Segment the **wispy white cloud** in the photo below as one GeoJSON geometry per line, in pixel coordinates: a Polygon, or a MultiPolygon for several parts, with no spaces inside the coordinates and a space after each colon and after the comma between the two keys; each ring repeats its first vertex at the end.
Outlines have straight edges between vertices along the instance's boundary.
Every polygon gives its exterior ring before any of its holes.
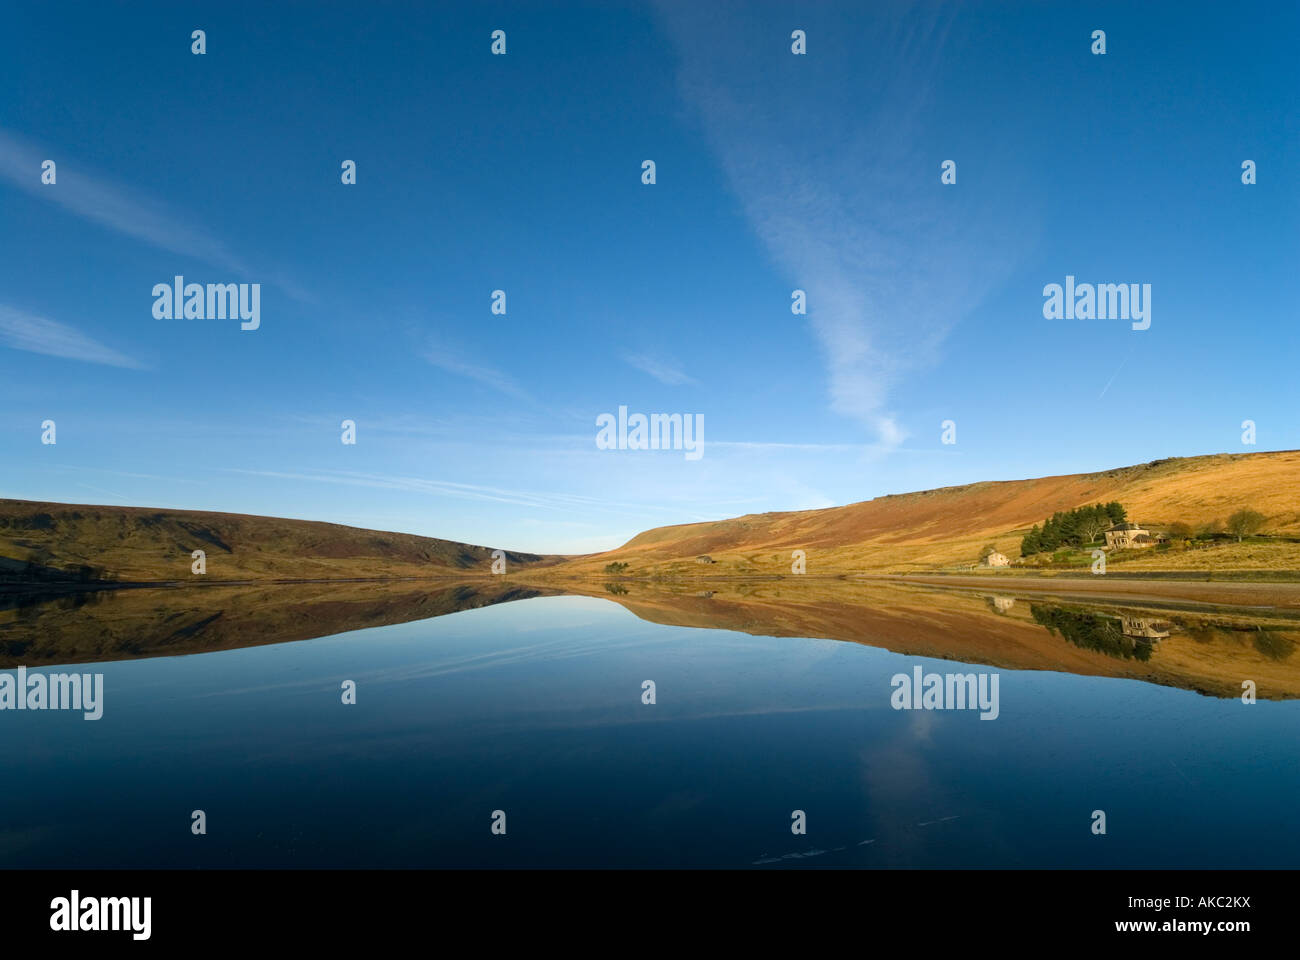
{"type": "Polygon", "coordinates": [[[363,424],[366,432],[390,434],[401,436],[430,436],[445,437],[453,433],[463,425],[464,416],[454,421],[446,418],[408,414],[398,414],[389,416],[361,417],[354,413],[341,414],[334,416],[287,414],[283,417],[288,423],[330,430],[338,429],[343,419],[354,419],[363,424]]]}
{"type": "Polygon", "coordinates": [[[672,386],[687,384],[695,384],[695,380],[686,374],[679,363],[669,358],[659,357],[640,353],[624,356],[626,362],[664,384],[672,386]]]}
{"type": "Polygon", "coordinates": [[[80,482],[79,486],[97,493],[109,496],[122,501],[129,501],[130,498],[106,489],[80,482]]]}
{"type": "MultiPolygon", "coordinates": [[[[42,147],[10,131],[0,128],[0,177],[31,194],[59,205],[70,212],[116,232],[164,250],[248,277],[253,277],[253,270],[222,241],[171,213],[163,204],[140,191],[92,174],[65,152],[42,147]],[[54,185],[41,183],[41,163],[49,158],[57,163],[57,179],[54,185]]],[[[295,299],[310,302],[312,295],[278,272],[259,269],[259,276],[264,276],[295,299]]]]}
{"type": "Polygon", "coordinates": [[[18,350],[129,369],[143,369],[143,364],[99,342],[70,326],[0,304],[0,341],[6,346],[18,350]]]}
{"type": "Polygon", "coordinates": [[[1120,365],[1115,372],[1107,382],[1098,397],[1098,401],[1103,398],[1128,361],[1131,357],[1132,351],[1122,360],[1120,365]]]}
{"type": "Polygon", "coordinates": [[[649,508],[641,504],[626,504],[604,498],[558,493],[539,492],[397,475],[333,470],[318,470],[307,472],[294,472],[227,468],[226,472],[284,480],[316,482],[403,491],[428,495],[497,502],[521,506],[576,513],[584,515],[593,512],[636,515],[650,508],[669,512],[670,507],[649,508]]]}
{"type": "Polygon", "coordinates": [[[139,192],[90,175],[60,151],[45,150],[11,132],[0,129],[0,175],[22,189],[58,204],[75,214],[97,222],[110,229],[160,248],[247,274],[243,265],[220,241],[170,215],[161,205],[139,192]],[[41,162],[53,158],[57,164],[57,182],[53,185],[41,184],[41,162]]]}
{"type": "Polygon", "coordinates": [[[837,25],[823,9],[815,56],[785,56],[758,70],[754,52],[769,47],[774,36],[789,36],[788,18],[762,6],[664,3],[659,10],[679,53],[679,85],[753,229],[793,287],[808,292],[808,322],[823,351],[831,408],[868,426],[883,451],[897,447],[907,436],[890,408],[891,391],[908,371],[933,361],[946,334],[1011,267],[1016,231],[1004,220],[992,225],[986,211],[967,205],[957,215],[939,179],[941,157],[919,147],[952,12],[944,6],[857,5],[853,25],[837,25]],[[863,64],[860,51],[871,50],[871,62],[863,64]]]}
{"type": "Polygon", "coordinates": [[[865,444],[838,444],[783,442],[727,441],[709,440],[709,448],[732,448],[740,450],[763,451],[779,451],[792,450],[825,452],[829,451],[850,452],[856,451],[864,452],[869,448],[865,444]]]}
{"type": "Polygon", "coordinates": [[[525,402],[531,402],[531,396],[514,379],[507,374],[494,368],[474,363],[468,359],[459,351],[440,343],[431,342],[424,354],[424,359],[436,367],[454,375],[473,380],[506,395],[525,402]]]}
{"type": "Polygon", "coordinates": [[[153,474],[113,470],[104,468],[59,464],[53,464],[48,468],[55,471],[68,471],[76,473],[93,473],[133,479],[144,479],[162,481],[169,484],[180,483],[190,484],[198,482],[194,477],[165,476],[153,474]]]}

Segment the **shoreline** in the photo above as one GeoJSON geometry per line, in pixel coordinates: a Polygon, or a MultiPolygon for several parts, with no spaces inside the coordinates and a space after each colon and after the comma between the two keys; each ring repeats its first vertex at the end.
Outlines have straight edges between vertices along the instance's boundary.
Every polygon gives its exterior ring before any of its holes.
{"type": "Polygon", "coordinates": [[[538,576],[540,571],[522,570],[509,575],[439,574],[423,577],[278,578],[207,581],[180,580],[83,583],[52,582],[0,583],[0,596],[56,596],[89,592],[126,590],[327,585],[474,582],[508,584],[564,589],[566,583],[587,585],[616,583],[666,587],[700,585],[777,583],[797,588],[798,584],[825,586],[842,585],[900,584],[1007,594],[1026,593],[1088,599],[1142,600],[1300,612],[1300,582],[1290,581],[1193,579],[1182,577],[1089,577],[1081,575],[1009,576],[936,573],[845,573],[829,575],[779,575],[694,577],[560,576],[538,576]]]}
{"type": "Polygon", "coordinates": [[[988,592],[1022,592],[1093,598],[1137,599],[1159,601],[1176,601],[1222,606],[1252,607],[1262,609],[1300,610],[1300,583],[1281,581],[1237,581],[1164,579],[1057,577],[1015,577],[999,578],[953,574],[862,575],[854,578],[858,583],[875,581],[968,589],[975,588],[988,592]]]}

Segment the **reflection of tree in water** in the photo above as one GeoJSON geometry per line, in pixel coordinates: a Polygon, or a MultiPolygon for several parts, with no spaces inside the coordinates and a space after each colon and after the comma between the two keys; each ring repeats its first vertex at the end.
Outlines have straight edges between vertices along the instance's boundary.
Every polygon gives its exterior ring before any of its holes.
{"type": "Polygon", "coordinates": [[[1253,641],[1255,647],[1261,654],[1269,659],[1277,661],[1285,660],[1295,652],[1296,642],[1292,637],[1269,630],[1260,629],[1254,632],[1253,641]]]}
{"type": "Polygon", "coordinates": [[[0,626],[0,653],[12,658],[18,658],[24,656],[33,643],[33,633],[30,629],[41,616],[51,608],[66,610],[75,610],[89,604],[100,604],[110,592],[103,590],[79,590],[68,593],[43,592],[39,590],[0,594],[0,613],[13,610],[15,625],[26,628],[21,637],[9,636],[6,628],[0,626]]]}
{"type": "Polygon", "coordinates": [[[1292,634],[1284,633],[1258,625],[1253,626],[1226,622],[1179,620],[1180,630],[1200,644],[1216,642],[1239,647],[1253,646],[1264,657],[1276,661],[1286,660],[1293,655],[1298,643],[1292,634]]]}
{"type": "Polygon", "coordinates": [[[1198,643],[1211,643],[1219,639],[1220,631],[1213,624],[1201,621],[1197,622],[1180,620],[1180,626],[1183,632],[1198,643]]]}
{"type": "Polygon", "coordinates": [[[16,593],[0,594],[0,612],[14,610],[18,620],[33,620],[39,617],[45,608],[52,607],[64,610],[73,610],[88,604],[95,604],[101,602],[107,593],[103,590],[85,589],[71,592],[53,592],[27,591],[16,593]]]}
{"type": "Polygon", "coordinates": [[[1063,607],[1031,604],[1030,611],[1033,619],[1055,635],[1059,632],[1064,639],[1081,648],[1097,651],[1114,658],[1148,661],[1152,652],[1152,644],[1146,640],[1135,640],[1124,635],[1120,619],[1063,607]]]}

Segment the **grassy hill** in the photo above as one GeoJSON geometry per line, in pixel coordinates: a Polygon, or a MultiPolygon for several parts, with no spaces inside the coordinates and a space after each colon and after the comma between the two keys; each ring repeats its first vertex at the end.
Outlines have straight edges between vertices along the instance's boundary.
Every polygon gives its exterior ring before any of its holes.
{"type": "MultiPolygon", "coordinates": [[[[885,497],[835,508],[750,515],[729,520],[662,527],[643,532],[616,550],[571,560],[554,573],[599,576],[609,562],[628,563],[627,576],[722,576],[790,574],[792,550],[805,550],[808,575],[932,570],[975,561],[983,544],[991,542],[1010,557],[1017,557],[1022,534],[1054,513],[1098,502],[1120,501],[1131,519],[1155,528],[1179,521],[1196,525],[1222,520],[1245,506],[1265,514],[1269,534],[1300,535],[1300,450],[1169,459],[1095,473],[974,484],[885,497]],[[699,554],[713,558],[711,566],[694,562],[699,554]]],[[[1264,558],[1253,556],[1249,566],[1300,567],[1300,551],[1295,544],[1280,544],[1264,558]]],[[[1194,551],[1177,562],[1192,570],[1198,562],[1229,568],[1237,552],[1225,546],[1225,551],[1194,551]]],[[[1152,554],[1141,561],[1145,569],[1159,567],[1162,560],[1152,554]]]]}
{"type": "MultiPolygon", "coordinates": [[[[808,575],[927,572],[974,562],[986,542],[1016,558],[1022,534],[1054,513],[1098,502],[1120,501],[1131,519],[1156,530],[1178,521],[1196,526],[1222,520],[1247,507],[1266,515],[1266,533],[1293,540],[1260,540],[1181,552],[1125,551],[1113,561],[1132,573],[1166,570],[1300,571],[1300,450],[1169,459],[1095,473],[974,484],[889,496],[836,508],[751,515],[728,520],[654,528],[607,553],[571,557],[506,552],[508,572],[528,569],[530,577],[605,577],[608,563],[626,563],[625,576],[637,577],[789,576],[792,550],[805,551],[808,575]],[[709,555],[715,563],[697,564],[698,555],[709,555]]],[[[0,500],[0,580],[226,581],[233,580],[297,580],[490,575],[491,548],[456,542],[314,522],[218,513],[0,500]],[[191,551],[205,550],[208,574],[200,579],[191,573],[191,551]]]]}
{"type": "MultiPolygon", "coordinates": [[[[326,523],[221,513],[0,500],[0,580],[169,581],[293,580],[491,575],[492,548],[406,534],[374,531],[326,523]],[[191,553],[198,548],[205,551],[207,573],[201,577],[191,573],[191,553]]],[[[506,551],[507,571],[555,562],[561,558],[506,551]]]]}

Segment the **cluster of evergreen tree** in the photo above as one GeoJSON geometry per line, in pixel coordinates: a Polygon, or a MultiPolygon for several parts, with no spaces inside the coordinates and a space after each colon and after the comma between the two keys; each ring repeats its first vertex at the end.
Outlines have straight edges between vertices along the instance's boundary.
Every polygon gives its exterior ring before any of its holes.
{"type": "Polygon", "coordinates": [[[1149,640],[1128,638],[1123,634],[1121,620],[1062,607],[1041,606],[1035,604],[1029,609],[1036,622],[1048,628],[1054,635],[1059,631],[1061,636],[1078,647],[1098,651],[1115,658],[1145,661],[1151,659],[1152,645],[1149,640]]]}
{"type": "Polygon", "coordinates": [[[1021,555],[1026,556],[1045,551],[1053,551],[1063,546],[1077,546],[1094,542],[1108,527],[1126,521],[1126,511],[1119,502],[1105,503],[1056,513],[1044,523],[1041,530],[1036,524],[1022,540],[1021,555]]]}

